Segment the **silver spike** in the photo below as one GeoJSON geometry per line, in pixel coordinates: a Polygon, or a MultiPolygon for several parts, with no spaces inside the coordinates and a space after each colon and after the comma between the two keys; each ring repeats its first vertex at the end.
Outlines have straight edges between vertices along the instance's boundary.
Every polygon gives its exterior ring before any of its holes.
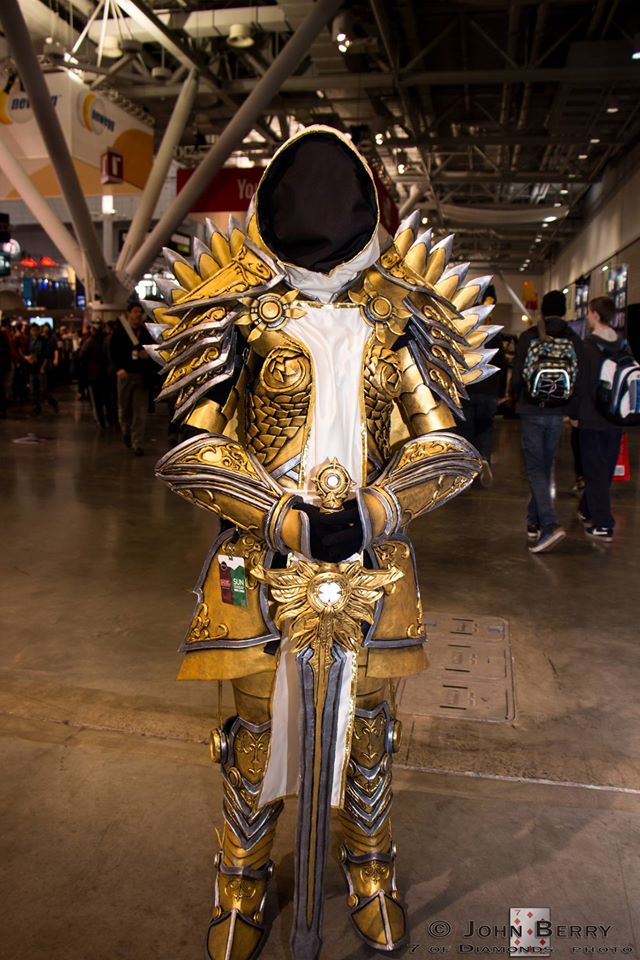
{"type": "Polygon", "coordinates": [[[193,239],[192,253],[194,261],[194,267],[198,273],[200,273],[199,266],[199,260],[202,255],[207,255],[208,257],[212,257],[212,253],[210,247],[197,237],[193,239]]]}
{"type": "Polygon", "coordinates": [[[183,264],[190,269],[194,269],[193,264],[177,253],[173,250],[167,247],[162,247],[162,254],[169,268],[175,275],[174,266],[178,262],[183,264]]]}
{"type": "Polygon", "coordinates": [[[453,247],[455,236],[454,234],[450,234],[438,242],[431,251],[431,256],[438,250],[442,249],[444,252],[444,266],[446,266],[450,259],[453,247]]]}
{"type": "Polygon", "coordinates": [[[485,319],[490,315],[496,304],[487,304],[485,305],[480,305],[466,308],[461,311],[461,315],[466,318],[468,316],[475,316],[478,318],[473,329],[475,329],[483,324],[485,319]]]}
{"type": "Polygon", "coordinates": [[[422,244],[425,246],[427,254],[430,252],[433,235],[433,232],[431,228],[429,228],[421,234],[417,236],[412,247],[422,244]]]}
{"type": "Polygon", "coordinates": [[[144,299],[140,300],[140,304],[145,312],[151,319],[152,322],[155,323],[155,311],[160,307],[164,307],[165,305],[162,301],[144,299]]]}
{"type": "Polygon", "coordinates": [[[205,218],[205,237],[206,241],[210,246],[212,237],[217,234],[222,234],[222,232],[209,218],[205,218]]]}
{"type": "Polygon", "coordinates": [[[448,268],[442,275],[438,283],[442,282],[454,275],[458,277],[459,284],[462,284],[468,272],[470,266],[470,262],[462,262],[464,263],[455,264],[448,268]]]}
{"type": "Polygon", "coordinates": [[[478,285],[479,289],[478,293],[475,299],[476,304],[481,300],[486,290],[486,289],[493,279],[492,275],[482,276],[471,280],[465,285],[466,287],[478,285]]]}
{"type": "Polygon", "coordinates": [[[166,324],[149,322],[145,324],[147,329],[155,341],[157,342],[160,340],[162,333],[172,325],[166,324]]]}
{"type": "Polygon", "coordinates": [[[165,302],[169,305],[172,305],[173,301],[173,291],[184,292],[182,287],[173,281],[162,278],[156,278],[155,282],[158,289],[165,302]]]}
{"type": "Polygon", "coordinates": [[[232,234],[235,229],[239,230],[244,233],[241,226],[239,222],[232,214],[229,218],[227,233],[228,240],[230,239],[232,234]]]}
{"type": "Polygon", "coordinates": [[[414,211],[406,218],[401,222],[394,236],[396,238],[409,228],[416,235],[418,232],[419,227],[421,223],[421,214],[419,210],[414,211]]]}

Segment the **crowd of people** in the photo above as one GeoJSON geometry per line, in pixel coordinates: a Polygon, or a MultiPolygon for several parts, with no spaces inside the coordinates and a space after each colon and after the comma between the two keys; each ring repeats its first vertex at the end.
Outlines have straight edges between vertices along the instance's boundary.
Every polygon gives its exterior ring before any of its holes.
{"type": "Polygon", "coordinates": [[[531,553],[543,553],[552,549],[567,536],[557,517],[553,493],[553,469],[565,417],[570,418],[576,480],[574,492],[580,495],[579,515],[588,537],[607,544],[613,540],[615,521],[611,508],[611,484],[618,459],[624,425],[634,423],[633,402],[624,399],[640,385],[640,370],[626,343],[611,325],[615,316],[615,303],[605,296],[591,299],[587,316],[588,334],[583,341],[566,322],[566,297],[560,290],[546,293],[541,304],[541,320],[518,338],[509,374],[504,342],[495,343],[497,374],[471,388],[463,405],[465,420],[457,429],[478,449],[484,462],[480,480],[486,486],[492,481],[491,466],[493,420],[500,405],[513,402],[521,424],[521,444],[530,493],[526,522],[527,536],[531,553]]]}
{"type": "Polygon", "coordinates": [[[84,332],[74,332],[63,324],[55,331],[49,323],[40,324],[19,320],[0,328],[0,415],[6,418],[11,407],[18,411],[28,409],[33,417],[41,415],[45,403],[53,414],[58,412],[57,392],[62,387],[77,383],[77,399],[89,401],[98,430],[120,428],[125,445],[138,457],[144,454],[144,435],[148,412],[153,409],[153,398],[159,387],[156,366],[143,348],[152,340],[143,322],[143,310],[138,300],[133,297],[119,321],[92,320],[84,332]]]}
{"type": "MultiPolygon", "coordinates": [[[[548,291],[541,303],[541,320],[518,338],[497,335],[494,340],[496,375],[470,387],[463,403],[464,418],[457,430],[477,448],[482,458],[481,484],[488,487],[493,480],[491,467],[494,419],[500,411],[520,418],[522,451],[530,492],[526,521],[529,548],[534,554],[549,551],[567,535],[558,520],[552,491],[554,462],[566,416],[571,422],[576,484],[574,491],[580,495],[579,514],[588,537],[607,543],[612,540],[615,522],[611,509],[610,490],[621,442],[624,420],[609,415],[602,401],[602,369],[609,362],[613,379],[618,365],[634,364],[626,343],[611,326],[616,311],[613,302],[605,297],[593,298],[588,307],[588,335],[583,341],[566,322],[566,298],[561,291],[548,291]]],[[[105,324],[95,320],[81,335],[62,325],[56,331],[49,325],[16,321],[0,330],[0,415],[6,418],[10,405],[29,405],[33,416],[41,415],[45,403],[54,414],[59,410],[56,392],[59,386],[77,382],[78,399],[90,401],[97,429],[119,428],[125,445],[137,456],[142,456],[147,419],[160,385],[156,367],[144,347],[152,342],[139,301],[133,297],[118,321],[105,324]]],[[[170,426],[170,442],[177,441],[170,426]]]]}

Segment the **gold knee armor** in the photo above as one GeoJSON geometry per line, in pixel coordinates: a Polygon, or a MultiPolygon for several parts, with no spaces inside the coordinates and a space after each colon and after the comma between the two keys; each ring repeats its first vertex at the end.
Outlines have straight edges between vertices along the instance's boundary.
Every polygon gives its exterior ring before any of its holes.
{"type": "Polygon", "coordinates": [[[264,916],[267,885],[273,871],[270,855],[274,839],[277,820],[283,807],[282,800],[258,807],[259,795],[266,768],[271,730],[269,711],[269,697],[272,675],[260,675],[234,682],[234,691],[239,715],[228,720],[222,728],[212,732],[212,757],[222,765],[224,826],[221,847],[216,858],[217,872],[212,916],[207,933],[205,956],[210,960],[255,960],[264,945],[268,931],[264,916]]]}
{"type": "Polygon", "coordinates": [[[369,681],[369,690],[360,683],[347,776],[344,809],[339,812],[344,842],[340,850],[340,858],[348,889],[347,903],[356,932],[373,949],[388,952],[402,946],[406,938],[406,913],[396,887],[395,862],[396,853],[391,834],[390,811],[392,802],[391,779],[391,757],[399,747],[400,723],[393,718],[387,701],[379,699],[383,690],[374,688],[375,681],[369,681]]]}

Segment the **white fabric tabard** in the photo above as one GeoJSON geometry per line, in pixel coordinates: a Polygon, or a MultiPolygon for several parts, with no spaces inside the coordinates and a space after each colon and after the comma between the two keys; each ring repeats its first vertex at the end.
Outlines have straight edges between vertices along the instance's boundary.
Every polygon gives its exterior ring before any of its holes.
{"type": "MultiPolygon", "coordinates": [[[[277,739],[272,745],[260,796],[260,805],[285,797],[296,796],[299,790],[300,771],[302,706],[300,686],[296,664],[296,655],[290,651],[289,637],[285,635],[282,640],[281,653],[276,675],[272,704],[272,729],[277,730],[277,739]]],[[[354,653],[348,653],[340,685],[336,743],[333,755],[333,772],[331,804],[334,808],[343,804],[343,788],[355,707],[355,686],[357,675],[356,657],[354,653]]]]}
{"type": "MultiPolygon", "coordinates": [[[[363,467],[365,452],[365,434],[361,420],[361,399],[364,350],[373,330],[362,318],[358,308],[325,306],[309,309],[303,318],[288,320],[286,332],[306,346],[312,357],[315,395],[310,433],[304,456],[306,487],[299,492],[308,500],[313,498],[309,476],[316,467],[335,457],[348,472],[357,486],[363,486],[363,467]]],[[[272,746],[260,800],[261,804],[281,797],[297,795],[299,789],[301,738],[301,695],[294,654],[289,649],[288,637],[283,636],[272,701],[272,729],[278,731],[277,740],[272,746]]],[[[331,806],[340,806],[353,721],[356,672],[355,654],[349,654],[341,682],[337,721],[338,733],[334,756],[331,806]]]]}
{"type": "Polygon", "coordinates": [[[357,486],[363,485],[363,465],[365,438],[361,417],[363,356],[365,348],[373,329],[363,320],[358,307],[349,308],[326,305],[309,309],[302,318],[292,319],[287,323],[286,332],[305,345],[312,356],[314,397],[312,421],[307,445],[303,455],[305,486],[301,494],[309,499],[314,489],[308,478],[315,468],[335,457],[348,472],[357,486]]]}

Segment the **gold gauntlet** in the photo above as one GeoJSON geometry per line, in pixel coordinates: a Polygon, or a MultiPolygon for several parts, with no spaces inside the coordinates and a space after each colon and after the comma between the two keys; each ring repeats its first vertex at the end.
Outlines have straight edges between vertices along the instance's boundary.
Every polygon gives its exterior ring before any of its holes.
{"type": "Polygon", "coordinates": [[[380,538],[387,538],[419,516],[443,504],[469,486],[480,471],[481,461],[475,448],[460,436],[447,433],[431,433],[406,442],[396,453],[382,474],[363,493],[374,522],[374,532],[380,538]]]}

